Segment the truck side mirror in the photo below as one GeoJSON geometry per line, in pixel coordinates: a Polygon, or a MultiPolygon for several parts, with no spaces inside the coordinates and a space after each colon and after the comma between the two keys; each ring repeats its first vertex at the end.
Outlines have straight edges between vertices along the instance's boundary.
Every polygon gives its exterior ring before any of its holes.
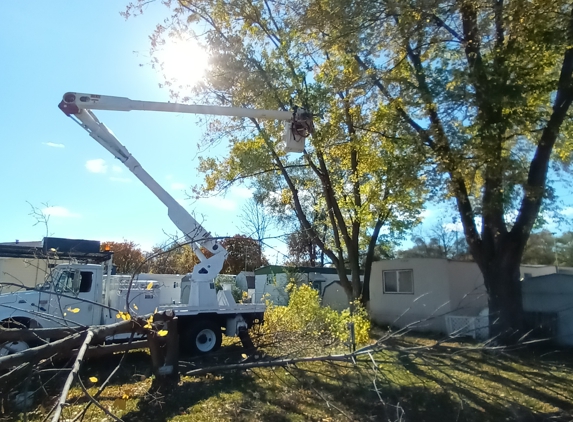
{"type": "Polygon", "coordinates": [[[75,269],[77,270],[74,270],[72,284],[72,289],[75,294],[79,293],[80,289],[81,281],[81,272],[79,269],[75,269]]]}

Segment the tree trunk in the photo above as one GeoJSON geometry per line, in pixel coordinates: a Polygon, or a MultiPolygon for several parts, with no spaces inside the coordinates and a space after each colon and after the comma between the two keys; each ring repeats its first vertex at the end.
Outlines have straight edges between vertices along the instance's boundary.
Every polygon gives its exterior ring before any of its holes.
{"type": "Polygon", "coordinates": [[[381,215],[378,218],[369,242],[366,258],[364,266],[365,269],[364,274],[364,281],[362,291],[361,301],[364,307],[368,310],[368,303],[370,300],[370,281],[372,266],[374,259],[374,255],[375,249],[380,232],[385,220],[381,215]]]}
{"type": "Polygon", "coordinates": [[[522,296],[519,264],[520,260],[514,257],[508,257],[507,255],[501,259],[490,263],[484,272],[483,270],[484,282],[488,292],[489,318],[489,323],[490,337],[495,339],[496,343],[508,345],[515,344],[524,334],[522,296]]]}

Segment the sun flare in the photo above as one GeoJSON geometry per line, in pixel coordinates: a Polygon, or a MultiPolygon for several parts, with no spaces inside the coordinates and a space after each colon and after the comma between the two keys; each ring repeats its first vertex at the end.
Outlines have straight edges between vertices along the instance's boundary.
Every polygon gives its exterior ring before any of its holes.
{"type": "Polygon", "coordinates": [[[191,39],[168,40],[158,53],[159,60],[162,64],[163,73],[166,79],[170,80],[174,80],[179,84],[192,86],[204,77],[208,64],[208,55],[206,51],[199,46],[195,40],[191,39]]]}

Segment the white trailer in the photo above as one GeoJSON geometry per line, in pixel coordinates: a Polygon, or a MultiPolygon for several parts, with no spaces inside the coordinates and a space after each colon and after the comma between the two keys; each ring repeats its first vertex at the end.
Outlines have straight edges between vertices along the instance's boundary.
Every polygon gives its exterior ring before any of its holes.
{"type": "MultiPolygon", "coordinates": [[[[301,108],[292,111],[258,110],[157,102],[135,101],[127,98],[78,93],[66,93],[59,105],[60,109],[79,124],[93,138],[125,165],[168,209],[168,216],[184,235],[200,261],[189,275],[190,281],[188,300],[174,304],[173,294],[162,294],[160,284],[152,280],[128,280],[111,276],[112,260],[103,265],[87,264],[59,264],[44,285],[37,290],[0,295],[0,323],[9,327],[42,327],[107,325],[117,321],[118,312],[128,312],[142,315],[158,310],[173,310],[179,320],[180,342],[185,349],[200,354],[210,353],[220,347],[223,330],[226,336],[239,335],[253,324],[263,319],[265,308],[263,304],[237,304],[228,290],[215,291],[214,279],[222,269],[227,253],[220,243],[195,220],[175,199],[152,178],[106,126],[96,118],[93,110],[129,111],[134,110],[206,114],[263,119],[275,119],[287,122],[283,138],[286,151],[303,152],[305,139],[313,132],[312,114],[301,108]],[[202,247],[213,255],[208,258],[202,253],[202,247]],[[160,297],[170,297],[169,303],[161,303],[160,297]]],[[[0,344],[0,356],[20,351],[31,346],[24,341],[0,344]]]]}

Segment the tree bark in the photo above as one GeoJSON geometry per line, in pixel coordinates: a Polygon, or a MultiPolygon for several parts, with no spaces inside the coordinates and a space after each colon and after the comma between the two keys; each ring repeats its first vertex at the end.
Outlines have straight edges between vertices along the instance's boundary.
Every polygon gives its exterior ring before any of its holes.
{"type": "Polygon", "coordinates": [[[494,339],[497,343],[509,345],[514,344],[526,333],[523,320],[523,311],[520,272],[520,260],[512,246],[508,252],[504,253],[498,258],[486,264],[482,270],[485,285],[488,292],[489,320],[490,337],[494,339]]]}
{"type": "Polygon", "coordinates": [[[380,231],[384,223],[385,219],[380,216],[377,220],[375,225],[374,230],[371,236],[368,248],[365,262],[364,266],[365,270],[364,273],[364,281],[362,291],[361,301],[364,307],[368,309],[368,304],[370,300],[370,280],[375,249],[380,231]]]}
{"type": "MultiPolygon", "coordinates": [[[[81,345],[86,335],[87,331],[73,334],[60,340],[25,350],[16,354],[0,357],[0,370],[12,368],[26,362],[34,364],[40,360],[48,358],[55,355],[62,356],[71,354],[73,350],[81,345]]],[[[102,342],[107,337],[116,334],[134,331],[142,331],[141,327],[145,326],[145,321],[142,317],[135,320],[123,321],[107,326],[99,326],[93,327],[88,331],[93,331],[94,335],[94,343],[102,342]]],[[[69,330],[64,327],[63,331],[69,330]]],[[[33,328],[30,332],[34,332],[33,328]]]]}
{"type": "Polygon", "coordinates": [[[14,328],[6,328],[0,327],[0,343],[10,341],[31,341],[39,339],[37,338],[54,340],[64,338],[78,332],[87,330],[87,327],[83,327],[71,328],[67,327],[49,328],[24,329],[14,328]]]}
{"type": "Polygon", "coordinates": [[[177,326],[177,319],[172,311],[166,311],[163,313],[154,315],[153,324],[154,331],[148,332],[147,341],[151,356],[153,373],[155,377],[152,386],[152,390],[158,390],[162,388],[175,386],[179,380],[178,362],[179,358],[179,336],[177,326]],[[167,334],[164,337],[159,335],[160,330],[166,330],[167,334]]]}

